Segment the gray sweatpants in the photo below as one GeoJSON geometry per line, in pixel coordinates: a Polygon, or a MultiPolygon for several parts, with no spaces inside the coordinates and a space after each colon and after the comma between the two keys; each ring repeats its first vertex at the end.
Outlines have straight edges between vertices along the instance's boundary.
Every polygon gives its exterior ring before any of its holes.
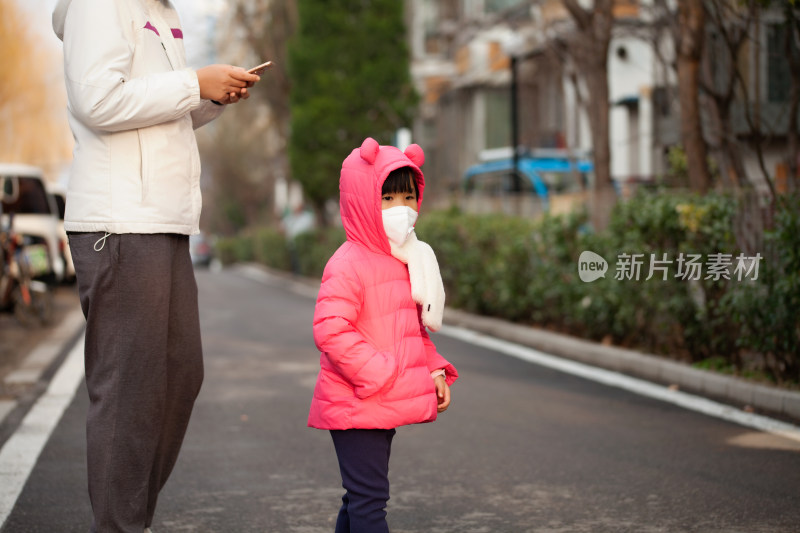
{"type": "Polygon", "coordinates": [[[89,493],[94,517],[91,532],[140,533],[152,523],[158,494],[174,467],[203,377],[203,367],[196,284],[189,253],[187,236],[170,234],[112,234],[103,239],[104,233],[73,233],[69,237],[76,272],[82,310],[87,320],[85,354],[86,379],[90,400],[87,422],[87,460],[89,493]]]}

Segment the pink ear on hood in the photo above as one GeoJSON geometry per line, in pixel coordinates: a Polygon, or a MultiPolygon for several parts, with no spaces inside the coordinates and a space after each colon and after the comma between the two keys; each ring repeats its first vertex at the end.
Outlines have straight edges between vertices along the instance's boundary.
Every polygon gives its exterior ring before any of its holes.
{"type": "Polygon", "coordinates": [[[378,154],[379,150],[379,143],[374,139],[370,137],[365,139],[360,148],[360,154],[361,158],[370,164],[374,164],[378,154]]]}
{"type": "Polygon", "coordinates": [[[405,149],[404,154],[418,167],[422,167],[424,163],[425,158],[424,153],[422,149],[419,145],[415,144],[411,144],[405,149]]]}

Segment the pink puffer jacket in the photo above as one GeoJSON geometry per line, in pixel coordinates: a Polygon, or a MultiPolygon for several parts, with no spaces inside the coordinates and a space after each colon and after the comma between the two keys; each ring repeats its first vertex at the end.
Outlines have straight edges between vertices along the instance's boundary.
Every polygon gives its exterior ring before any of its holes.
{"type": "Polygon", "coordinates": [[[308,425],[319,429],[389,429],[402,425],[433,421],[437,415],[437,401],[431,371],[444,368],[448,385],[457,379],[457,370],[439,354],[421,323],[419,309],[412,299],[407,266],[391,255],[389,243],[383,229],[381,210],[381,186],[390,172],[399,167],[410,166],[418,176],[420,205],[425,181],[420,168],[425,158],[420,146],[412,145],[404,153],[392,146],[380,146],[372,139],[367,139],[360,149],[355,149],[343,163],[340,181],[340,208],[347,239],[327,263],[318,296],[313,324],[315,342],[321,352],[319,373],[311,405],[308,425]]]}

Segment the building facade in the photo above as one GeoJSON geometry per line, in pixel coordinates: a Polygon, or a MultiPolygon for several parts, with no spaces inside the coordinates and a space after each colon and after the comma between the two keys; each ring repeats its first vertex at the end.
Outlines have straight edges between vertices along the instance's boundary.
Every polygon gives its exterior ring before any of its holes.
{"type": "MultiPolygon", "coordinates": [[[[513,153],[512,145],[520,152],[544,149],[591,154],[592,145],[586,104],[592,97],[565,45],[577,30],[569,13],[560,0],[407,0],[406,6],[412,62],[412,74],[423,101],[413,131],[414,140],[426,147],[426,167],[432,192],[458,191],[464,173],[472,164],[513,153]]],[[[669,149],[681,143],[675,68],[675,48],[668,2],[617,0],[614,7],[615,25],[608,53],[611,175],[621,190],[630,184],[651,182],[667,172],[669,149]]],[[[744,24],[751,38],[738,49],[736,59],[726,65],[714,51],[714,26],[709,22],[706,57],[702,66],[707,80],[722,79],[727,69],[736,67],[746,80],[748,89],[735,89],[730,131],[721,131],[717,115],[709,110],[702,116],[710,154],[718,156],[724,183],[731,172],[720,139],[729,134],[737,146],[746,179],[758,188],[763,182],[763,172],[780,177],[786,154],[787,108],[791,85],[790,72],[778,49],[782,45],[780,12],[767,12],[756,20],[729,14],[724,25],[744,24]],[[755,115],[760,126],[761,145],[754,146],[752,124],[755,115]]],[[[716,109],[708,94],[701,94],[701,106],[708,110],[716,109]]],[[[733,4],[717,0],[708,6],[733,4]]]]}

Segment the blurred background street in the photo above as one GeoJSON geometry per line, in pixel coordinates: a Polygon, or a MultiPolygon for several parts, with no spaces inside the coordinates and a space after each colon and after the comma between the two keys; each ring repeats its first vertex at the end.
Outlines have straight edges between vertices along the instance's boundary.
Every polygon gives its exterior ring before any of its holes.
{"type": "MultiPolygon", "coordinates": [[[[338,211],[338,179],[341,161],[368,136],[402,148],[417,142],[425,151],[425,196],[416,233],[435,248],[447,294],[449,326],[434,339],[461,372],[452,408],[435,424],[400,429],[392,461],[391,527],[397,532],[797,532],[800,522],[800,189],[800,2],[786,0],[371,0],[360,2],[309,0],[175,0],[190,68],[219,62],[250,67],[271,59],[274,64],[245,100],[196,133],[203,166],[201,233],[190,240],[200,290],[207,377],[176,471],[164,492],[154,531],[330,532],[340,494],[332,447],[327,434],[304,427],[318,361],[310,331],[314,296],[325,262],[345,239],[338,211]],[[576,359],[590,369],[562,373],[576,359]]],[[[84,451],[86,399],[79,351],[82,325],[69,246],[63,226],[73,143],[67,120],[61,44],[50,27],[55,0],[0,0],[0,486],[0,532],[7,533],[85,531],[89,520],[84,451]]]]}
{"type": "MultiPolygon", "coordinates": [[[[800,517],[795,491],[800,484],[800,441],[783,439],[547,369],[436,333],[436,346],[456,364],[463,377],[453,389],[454,405],[436,423],[400,428],[392,450],[389,524],[396,532],[671,532],[793,532],[800,517]]],[[[304,426],[319,362],[308,325],[313,313],[314,287],[235,267],[220,272],[198,271],[206,367],[206,378],[176,470],[162,494],[153,531],[323,532],[332,530],[342,491],[329,434],[304,426]]],[[[44,450],[2,532],[7,533],[85,532],[91,516],[85,494],[84,419],[88,401],[82,383],[44,450]]]]}

